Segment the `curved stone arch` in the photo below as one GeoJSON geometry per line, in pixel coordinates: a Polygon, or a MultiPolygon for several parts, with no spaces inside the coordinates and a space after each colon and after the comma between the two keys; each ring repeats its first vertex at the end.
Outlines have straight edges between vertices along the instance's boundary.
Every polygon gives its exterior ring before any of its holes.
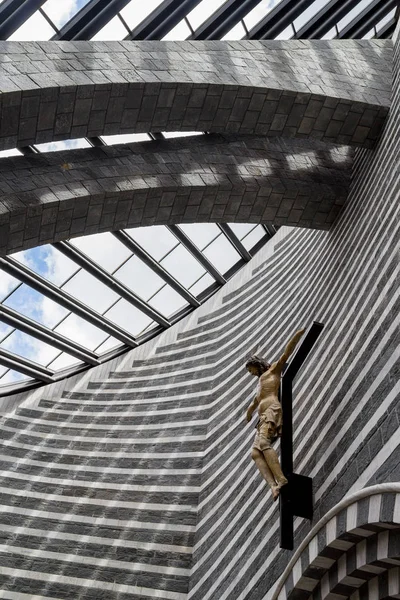
{"type": "MultiPolygon", "coordinates": [[[[395,529],[397,536],[400,528],[400,483],[390,483],[368,487],[345,498],[328,512],[313,528],[296,551],[277,584],[272,596],[272,600],[286,600],[290,598],[309,598],[315,588],[324,580],[325,584],[325,589],[330,587],[329,578],[323,579],[327,575],[334,564],[338,564],[341,559],[346,567],[346,552],[356,547],[360,541],[359,552],[363,553],[362,543],[370,536],[384,535],[389,536],[390,530],[395,529]]],[[[371,563],[379,557],[372,557],[371,563]]],[[[385,558],[383,553],[379,558],[385,558]]],[[[387,552],[390,547],[386,544],[387,552]]],[[[392,558],[387,554],[386,559],[392,558]]]]}
{"type": "Polygon", "coordinates": [[[202,221],[247,222],[262,222],[322,229],[329,229],[347,199],[354,149],[348,146],[327,145],[316,140],[290,140],[245,136],[210,135],[190,138],[131,144],[7,158],[0,161],[0,207],[4,206],[0,219],[0,255],[67,238],[130,227],[202,221]]]}
{"type": "Polygon", "coordinates": [[[360,600],[363,598],[370,598],[376,600],[382,600],[385,598],[400,598],[400,567],[394,567],[388,570],[364,583],[363,585],[350,596],[350,600],[360,600]]]}
{"type": "MultiPolygon", "coordinates": [[[[334,561],[331,567],[323,576],[312,592],[312,599],[317,600],[326,600],[333,595],[351,597],[359,587],[363,586],[363,582],[367,582],[377,574],[381,577],[387,575],[388,571],[396,565],[400,565],[400,548],[398,542],[400,525],[377,533],[373,533],[362,541],[352,546],[334,561]]],[[[389,524],[381,524],[382,528],[388,528],[389,524]]],[[[296,598],[300,595],[296,593],[296,598]]],[[[295,594],[292,592],[291,597],[295,594]]]]}
{"type": "Polygon", "coordinates": [[[392,40],[266,41],[246,41],[170,42],[2,42],[0,50],[4,53],[0,89],[2,95],[0,149],[71,138],[149,131],[206,131],[322,139],[326,141],[372,147],[379,136],[390,105],[392,40]]]}

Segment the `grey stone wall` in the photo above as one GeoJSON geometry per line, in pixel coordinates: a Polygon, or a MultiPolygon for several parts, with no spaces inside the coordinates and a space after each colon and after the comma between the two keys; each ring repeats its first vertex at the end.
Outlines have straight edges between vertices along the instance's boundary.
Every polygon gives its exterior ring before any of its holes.
{"type": "MultiPolygon", "coordinates": [[[[398,189],[400,142],[398,46],[396,50],[393,104],[382,136],[375,150],[358,149],[348,203],[330,232],[298,229],[282,232],[253,263],[207,304],[148,346],[133,351],[108,369],[105,365],[72,380],[29,394],[15,412],[2,416],[0,433],[3,443],[0,464],[1,505],[0,588],[11,597],[139,599],[151,597],[173,600],[259,600],[270,599],[293,554],[278,549],[278,511],[249,457],[255,428],[245,422],[245,410],[254,393],[255,382],[242,366],[248,352],[256,348],[269,359],[277,357],[296,328],[317,319],[326,326],[294,387],[294,463],[296,472],[314,477],[315,515],[313,522],[295,520],[295,551],[316,525],[350,493],[400,480],[399,395],[399,278],[398,261],[399,221],[398,189]]],[[[387,597],[389,589],[395,593],[396,575],[386,570],[398,556],[400,494],[395,487],[378,502],[371,498],[336,514],[331,527],[326,525],[289,571],[280,595],[302,596],[301,577],[319,582],[317,570],[307,570],[316,552],[325,558],[321,588],[315,587],[315,599],[331,594],[387,597]],[[388,573],[357,592],[339,586],[344,573],[353,578],[357,555],[364,570],[383,569],[388,573]],[[393,530],[384,532],[381,521],[393,530]],[[360,537],[370,538],[359,547],[360,537]]]]}
{"type": "Polygon", "coordinates": [[[268,222],[324,229],[329,229],[347,199],[354,147],[327,145],[316,140],[291,140],[217,134],[192,138],[69,151],[6,158],[0,161],[0,255],[46,243],[86,234],[137,226],[201,221],[244,222],[268,222]]]}
{"type": "Polygon", "coordinates": [[[379,136],[390,102],[390,76],[392,45],[390,40],[302,41],[109,42],[1,42],[0,90],[3,94],[0,109],[0,149],[62,139],[132,132],[167,131],[199,131],[261,134],[270,136],[313,137],[327,141],[372,147],[379,136]]]}

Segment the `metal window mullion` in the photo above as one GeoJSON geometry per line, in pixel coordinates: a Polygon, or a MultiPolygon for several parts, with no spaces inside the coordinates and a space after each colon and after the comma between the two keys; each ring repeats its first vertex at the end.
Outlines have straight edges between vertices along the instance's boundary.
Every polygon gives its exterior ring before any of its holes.
{"type": "Polygon", "coordinates": [[[380,0],[374,0],[345,27],[339,32],[338,39],[360,39],[377,23],[387,15],[391,10],[395,8],[397,4],[397,0],[388,0],[384,1],[380,0]]]}
{"type": "Polygon", "coordinates": [[[215,280],[222,284],[226,283],[226,280],[223,276],[207,258],[197,247],[187,235],[176,225],[170,225],[166,227],[178,238],[182,244],[203,266],[212,276],[215,280]]]}
{"type": "Polygon", "coordinates": [[[243,259],[248,262],[252,259],[250,254],[242,243],[230,227],[226,224],[217,224],[219,228],[223,233],[228,240],[243,259]]]}
{"type": "Polygon", "coordinates": [[[386,39],[391,37],[395,30],[397,24],[397,20],[395,16],[379,30],[376,30],[376,26],[375,29],[375,37],[379,39],[386,39]]]}
{"type": "Polygon", "coordinates": [[[54,372],[31,361],[22,357],[16,355],[3,348],[0,348],[0,364],[10,369],[17,371],[46,383],[51,383],[55,381],[54,376],[54,372]]]}
{"type": "Polygon", "coordinates": [[[130,347],[136,347],[138,344],[133,336],[86,305],[34,272],[11,257],[0,258],[0,268],[6,272],[55,302],[102,330],[111,335],[130,347]]]}
{"type": "Polygon", "coordinates": [[[0,321],[5,323],[54,347],[69,354],[82,361],[92,365],[99,365],[96,355],[78,344],[56,332],[29,318],[5,306],[0,306],[0,321]]]}
{"type": "Polygon", "coordinates": [[[67,242],[56,242],[53,246],[79,265],[97,279],[149,317],[161,325],[166,328],[170,326],[170,322],[160,313],[151,307],[132,291],[122,283],[117,280],[101,267],[79,250],[67,242]]]}
{"type": "Polygon", "coordinates": [[[123,231],[113,232],[114,236],[145,264],[179,294],[190,304],[196,307],[201,306],[197,299],[162,266],[136,242],[123,231]]]}

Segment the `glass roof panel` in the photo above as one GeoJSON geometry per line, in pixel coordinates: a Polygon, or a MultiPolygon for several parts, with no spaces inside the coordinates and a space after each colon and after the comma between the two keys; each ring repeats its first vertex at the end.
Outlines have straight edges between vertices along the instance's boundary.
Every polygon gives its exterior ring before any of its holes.
{"type": "Polygon", "coordinates": [[[102,344],[95,349],[95,352],[100,355],[120,346],[121,344],[118,340],[111,336],[109,336],[102,344]]]}
{"type": "Polygon", "coordinates": [[[43,41],[50,40],[56,32],[56,31],[43,16],[40,11],[36,11],[33,15],[22,24],[8,39],[11,41],[43,41]]]}
{"type": "Polygon", "coordinates": [[[241,21],[235,25],[228,33],[221,38],[223,40],[238,40],[243,38],[246,34],[246,32],[241,21]]]}
{"type": "Polygon", "coordinates": [[[189,251],[180,244],[166,257],[160,263],[169,273],[183,285],[187,287],[193,284],[205,271],[204,267],[197,261],[189,251]]]}
{"type": "Polygon", "coordinates": [[[3,341],[5,337],[9,335],[13,330],[14,329],[10,326],[0,321],[0,341],[3,341]]]}
{"type": "Polygon", "coordinates": [[[252,29],[256,25],[279,3],[279,0],[262,0],[243,18],[244,22],[248,30],[252,29]]]}
{"type": "Polygon", "coordinates": [[[194,9],[187,14],[187,17],[193,29],[195,30],[225,3],[226,0],[202,0],[194,9]]]}
{"type": "Polygon", "coordinates": [[[67,310],[61,306],[23,283],[4,303],[4,305],[35,321],[52,329],[57,324],[68,314],[67,310]]]}
{"type": "Polygon", "coordinates": [[[143,299],[146,300],[160,289],[164,285],[164,281],[136,256],[133,256],[118,270],[114,273],[114,277],[123,283],[143,299]]]}
{"type": "Polygon", "coordinates": [[[104,135],[99,138],[107,145],[112,145],[128,143],[145,141],[149,141],[150,139],[149,135],[145,133],[141,133],[137,134],[130,134],[108,135],[104,135]]]}
{"type": "Polygon", "coordinates": [[[266,233],[264,229],[261,225],[258,225],[242,239],[242,242],[246,249],[249,251],[254,247],[256,243],[266,235],[266,233]]]}
{"type": "Polygon", "coordinates": [[[332,39],[336,37],[337,33],[336,26],[332,27],[321,39],[332,39]]]}
{"type": "Polygon", "coordinates": [[[167,317],[169,317],[179,310],[183,308],[187,305],[186,301],[174,290],[169,286],[164,286],[149,302],[150,305],[157,310],[162,314],[167,317]]]}
{"type": "Polygon", "coordinates": [[[19,382],[22,382],[30,379],[32,379],[27,376],[23,374],[13,370],[7,370],[5,374],[1,376],[0,383],[1,385],[6,384],[11,384],[19,382]]]}
{"type": "Polygon", "coordinates": [[[151,256],[157,260],[159,260],[174,248],[179,242],[171,232],[164,226],[149,226],[149,227],[126,229],[127,233],[145,249],[151,256]]]}
{"type": "Polygon", "coordinates": [[[179,226],[197,246],[201,250],[215,238],[222,233],[221,232],[217,225],[212,223],[204,223],[200,224],[183,224],[179,226]]]}
{"type": "Polygon", "coordinates": [[[21,155],[22,153],[16,148],[12,149],[6,150],[1,150],[0,153],[0,158],[5,157],[21,155]]]}
{"type": "Polygon", "coordinates": [[[170,138],[183,137],[190,137],[196,135],[204,135],[204,133],[202,132],[164,132],[163,134],[166,139],[170,138]]]}
{"type": "Polygon", "coordinates": [[[171,40],[186,40],[192,33],[185,19],[182,19],[176,26],[165,35],[162,39],[166,41],[171,40]]]}
{"type": "MultiPolygon", "coordinates": [[[[80,344],[86,348],[92,350],[105,340],[107,336],[107,334],[87,321],[76,315],[71,313],[61,324],[54,329],[54,330],[68,338],[80,344]]],[[[76,362],[76,358],[70,357],[72,362],[76,362]]]]}
{"type": "Polygon", "coordinates": [[[99,31],[91,38],[92,40],[105,41],[110,41],[121,40],[125,38],[129,32],[128,31],[118,15],[117,15],[112,19],[99,31]]]}
{"type": "Polygon", "coordinates": [[[104,269],[109,272],[114,272],[132,253],[115,237],[110,233],[101,233],[69,240],[71,244],[76,247],[97,263],[104,269]]]}
{"type": "Polygon", "coordinates": [[[109,311],[104,314],[107,318],[124,329],[132,335],[136,337],[147,327],[154,322],[153,320],[138,309],[123,299],[120,299],[109,311]]]}
{"type": "Polygon", "coordinates": [[[197,296],[206,289],[210,286],[215,283],[214,279],[209,273],[205,273],[202,277],[189,288],[190,292],[195,296],[197,296]]]}
{"type": "Polygon", "coordinates": [[[25,265],[33,271],[55,284],[59,286],[81,268],[51,245],[44,245],[14,254],[13,258],[25,265]]]}
{"type": "Polygon", "coordinates": [[[315,0],[307,9],[303,11],[299,17],[295,19],[293,23],[296,31],[298,31],[319,12],[330,0],[315,0]]]}
{"type": "Polygon", "coordinates": [[[132,0],[129,4],[120,11],[121,15],[126,22],[129,28],[132,30],[138,25],[154,10],[161,4],[163,0],[132,0]]]}
{"type": "Polygon", "coordinates": [[[62,289],[71,295],[92,308],[101,314],[111,306],[118,298],[118,294],[117,294],[107,286],[83,269],[82,269],[71,279],[64,285],[62,289]]]}
{"type": "Polygon", "coordinates": [[[292,24],[291,24],[288,26],[273,39],[280,40],[288,40],[292,38],[294,34],[294,30],[293,29],[292,24]]]}
{"type": "Polygon", "coordinates": [[[234,264],[240,260],[240,256],[224,235],[221,235],[204,250],[204,253],[207,257],[222,274],[229,270],[234,264]]]}
{"type": "Polygon", "coordinates": [[[30,360],[39,365],[46,366],[59,354],[59,350],[31,336],[20,331],[16,330],[4,341],[0,345],[1,347],[30,360]]]}
{"type": "Polygon", "coordinates": [[[53,362],[47,366],[54,371],[65,369],[77,365],[81,365],[84,363],[78,360],[65,352],[60,352],[53,362]]]}
{"type": "Polygon", "coordinates": [[[84,138],[74,139],[68,140],[37,144],[36,143],[35,148],[44,153],[46,152],[61,151],[70,149],[85,148],[91,147],[88,141],[84,138]]]}
{"type": "Polygon", "coordinates": [[[0,300],[3,300],[6,296],[10,294],[12,290],[16,289],[21,283],[15,278],[1,270],[0,271],[0,300]]]}
{"type": "Polygon", "coordinates": [[[236,223],[228,223],[229,226],[239,239],[240,240],[241,240],[254,228],[254,224],[236,223]]]}
{"type": "Polygon", "coordinates": [[[90,1],[88,0],[47,0],[42,7],[44,11],[58,29],[60,29],[82,8],[90,1]]]}

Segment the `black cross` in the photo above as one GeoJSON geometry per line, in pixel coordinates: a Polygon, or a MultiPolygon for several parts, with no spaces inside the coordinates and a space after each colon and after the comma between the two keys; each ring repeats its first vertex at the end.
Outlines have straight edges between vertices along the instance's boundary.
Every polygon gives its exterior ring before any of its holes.
{"type": "Polygon", "coordinates": [[[292,385],[294,379],[317,340],[323,328],[323,324],[314,321],[312,325],[282,376],[280,393],[283,421],[281,443],[281,460],[282,470],[289,482],[280,490],[280,547],[284,549],[293,550],[294,535],[293,530],[293,517],[297,516],[309,519],[313,517],[313,503],[312,478],[297,474],[293,472],[293,422],[292,399],[292,385]]]}

